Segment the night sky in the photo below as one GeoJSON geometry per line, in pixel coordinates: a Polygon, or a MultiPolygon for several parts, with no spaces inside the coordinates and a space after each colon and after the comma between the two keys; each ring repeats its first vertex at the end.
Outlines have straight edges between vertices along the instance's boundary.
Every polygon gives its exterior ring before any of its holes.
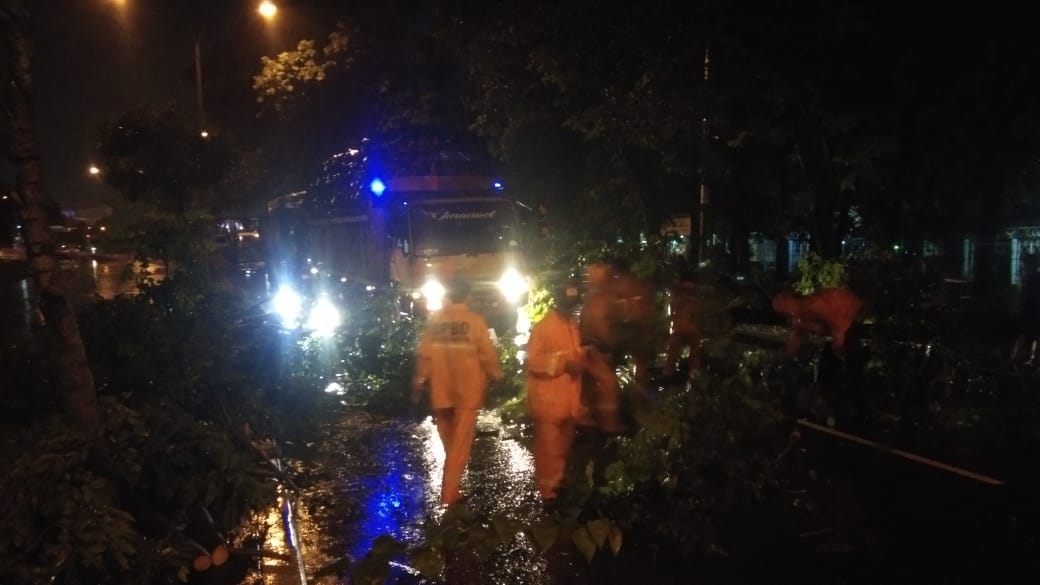
{"type": "MultiPolygon", "coordinates": [[[[265,25],[255,11],[254,1],[228,0],[196,3],[202,9],[192,10],[190,1],[149,0],[32,0],[35,20],[35,58],[37,130],[45,173],[45,183],[53,198],[68,209],[93,206],[112,196],[113,192],[86,172],[95,155],[95,138],[99,125],[134,107],[165,106],[175,102],[191,108],[195,105],[193,25],[200,25],[202,32],[204,86],[227,81],[228,71],[213,71],[214,54],[233,46],[251,53],[242,63],[252,64],[234,71],[238,85],[247,84],[259,67],[258,56],[280,47],[281,40],[299,32],[288,27],[292,13],[282,8],[276,21],[281,30],[259,35],[265,25]]],[[[207,92],[207,104],[217,98],[207,92]]]]}
{"type": "Polygon", "coordinates": [[[95,156],[95,135],[100,124],[133,106],[150,103],[161,104],[171,99],[192,99],[190,79],[184,79],[184,72],[192,63],[192,37],[180,27],[161,27],[146,11],[130,8],[124,13],[110,0],[37,0],[32,7],[36,10],[35,47],[36,103],[37,129],[47,187],[52,197],[66,207],[94,206],[112,192],[87,174],[87,168],[95,156]]]}

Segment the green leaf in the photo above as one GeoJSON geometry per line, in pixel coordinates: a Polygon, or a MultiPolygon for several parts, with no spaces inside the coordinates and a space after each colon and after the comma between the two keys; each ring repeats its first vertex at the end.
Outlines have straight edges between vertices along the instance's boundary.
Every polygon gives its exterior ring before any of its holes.
{"type": "Polygon", "coordinates": [[[603,548],[605,544],[609,534],[611,526],[610,521],[605,519],[600,518],[589,522],[585,526],[597,548],[603,548]]]}
{"type": "Polygon", "coordinates": [[[597,548],[592,536],[585,527],[580,527],[572,532],[572,541],[588,562],[591,562],[595,555],[597,548]]]}
{"type": "Polygon", "coordinates": [[[604,473],[605,479],[609,482],[614,482],[623,479],[625,476],[625,466],[623,462],[619,461],[614,461],[606,466],[604,473]]]}
{"type": "Polygon", "coordinates": [[[538,548],[539,552],[544,553],[550,548],[555,541],[558,531],[558,525],[554,522],[548,519],[543,519],[529,529],[530,536],[538,548]]]}
{"type": "Polygon", "coordinates": [[[371,555],[368,555],[358,563],[357,570],[353,573],[351,581],[356,585],[384,585],[390,575],[390,570],[389,561],[375,558],[371,555]]]}
{"type": "Polygon", "coordinates": [[[379,558],[391,558],[405,551],[405,545],[395,540],[392,536],[384,534],[376,538],[370,551],[370,555],[379,558]]]}
{"type": "Polygon", "coordinates": [[[513,539],[523,528],[523,523],[514,517],[506,515],[499,515],[492,518],[492,525],[501,542],[507,542],[513,539]]]}
{"type": "Polygon", "coordinates": [[[608,534],[608,539],[610,548],[614,555],[618,554],[622,546],[623,536],[622,532],[618,526],[611,524],[609,533],[608,534]]]}
{"type": "Polygon", "coordinates": [[[443,554],[439,549],[432,547],[422,547],[409,554],[409,560],[411,565],[425,578],[431,580],[438,580],[443,572],[445,562],[443,554]]]}
{"type": "Polygon", "coordinates": [[[502,541],[494,530],[490,528],[482,526],[476,526],[471,528],[467,536],[467,542],[475,554],[482,559],[488,556],[500,545],[502,541]]]}

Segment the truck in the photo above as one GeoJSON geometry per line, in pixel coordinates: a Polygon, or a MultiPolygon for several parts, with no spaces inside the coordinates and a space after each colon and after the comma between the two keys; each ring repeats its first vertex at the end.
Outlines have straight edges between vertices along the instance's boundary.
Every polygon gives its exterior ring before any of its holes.
{"type": "Polygon", "coordinates": [[[475,138],[430,127],[409,127],[378,135],[327,159],[320,176],[305,190],[284,194],[269,201],[260,236],[268,252],[268,271],[276,281],[288,283],[296,279],[334,283],[356,283],[371,289],[386,287],[395,291],[406,314],[421,315],[442,308],[447,282],[455,277],[467,280],[471,287],[469,305],[486,319],[497,335],[526,330],[524,306],[530,286],[523,231],[531,210],[513,198],[496,174],[490,157],[475,138]]]}

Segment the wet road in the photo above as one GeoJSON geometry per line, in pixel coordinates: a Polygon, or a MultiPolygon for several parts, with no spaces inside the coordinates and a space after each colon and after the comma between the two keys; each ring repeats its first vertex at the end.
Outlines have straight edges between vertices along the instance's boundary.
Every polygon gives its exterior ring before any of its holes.
{"type": "MultiPolygon", "coordinates": [[[[345,554],[361,560],[379,535],[387,534],[412,546],[422,541],[424,524],[437,521],[444,511],[438,500],[444,452],[431,419],[384,419],[347,411],[329,431],[328,439],[314,446],[316,466],[297,470],[304,486],[296,516],[301,547],[308,574],[345,554]]],[[[525,522],[539,514],[539,502],[533,479],[533,464],[530,452],[519,440],[512,439],[493,412],[482,413],[469,467],[463,481],[463,492],[469,496],[467,507],[482,518],[504,512],[525,522]]],[[[479,574],[473,582],[530,585],[550,583],[546,562],[521,535],[475,569],[479,574]]],[[[389,583],[413,584],[426,583],[404,564],[397,564],[389,583]]],[[[287,582],[275,576],[265,581],[270,584],[287,582]]]]}
{"type": "MultiPolygon", "coordinates": [[[[151,266],[146,269],[131,263],[129,256],[98,260],[87,257],[61,260],[59,264],[63,281],[70,292],[70,302],[78,309],[98,296],[108,299],[124,294],[136,294],[137,282],[145,273],[156,280],[161,280],[165,274],[161,266],[151,266]]],[[[17,338],[30,334],[35,318],[33,309],[34,287],[24,267],[12,262],[1,262],[0,267],[0,329],[6,337],[17,338]]]]}

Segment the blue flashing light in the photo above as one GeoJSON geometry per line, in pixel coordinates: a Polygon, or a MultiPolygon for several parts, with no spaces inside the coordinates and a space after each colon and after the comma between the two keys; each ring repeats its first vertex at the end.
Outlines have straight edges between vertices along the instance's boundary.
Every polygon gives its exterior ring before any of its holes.
{"type": "Polygon", "coordinates": [[[500,191],[504,189],[504,185],[502,181],[498,180],[494,180],[493,182],[492,180],[492,186],[494,190],[500,191]]]}
{"type": "Polygon", "coordinates": [[[376,197],[380,197],[386,189],[386,185],[381,179],[377,177],[372,180],[369,186],[370,190],[376,197]]]}

